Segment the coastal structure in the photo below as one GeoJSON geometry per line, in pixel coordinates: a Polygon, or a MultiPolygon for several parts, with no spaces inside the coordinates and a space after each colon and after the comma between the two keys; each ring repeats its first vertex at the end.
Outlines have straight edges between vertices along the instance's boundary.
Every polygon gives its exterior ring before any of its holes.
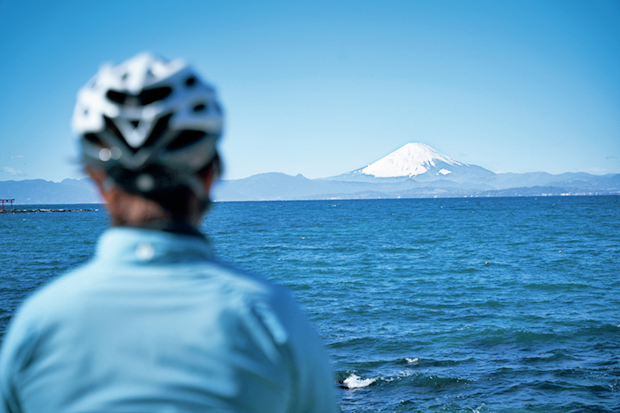
{"type": "Polygon", "coordinates": [[[4,204],[5,202],[9,202],[11,207],[11,213],[13,210],[13,203],[14,199],[0,199],[1,207],[2,207],[1,212],[4,212],[4,204]]]}

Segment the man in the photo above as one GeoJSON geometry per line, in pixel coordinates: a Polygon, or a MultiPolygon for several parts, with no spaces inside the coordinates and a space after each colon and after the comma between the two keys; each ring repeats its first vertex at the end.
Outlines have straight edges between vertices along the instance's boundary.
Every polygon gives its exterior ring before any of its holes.
{"type": "Polygon", "coordinates": [[[214,90],[181,61],[165,61],[143,53],[119,65],[105,67],[79,92],[72,125],[79,138],[85,169],[97,185],[109,211],[112,227],[99,240],[95,257],[84,266],[56,280],[27,300],[13,319],[0,354],[0,412],[285,412],[328,413],[338,411],[333,399],[333,382],[321,344],[287,291],[258,278],[215,261],[205,239],[196,229],[208,205],[211,185],[220,173],[221,163],[215,147],[222,131],[222,115],[214,90]]]}

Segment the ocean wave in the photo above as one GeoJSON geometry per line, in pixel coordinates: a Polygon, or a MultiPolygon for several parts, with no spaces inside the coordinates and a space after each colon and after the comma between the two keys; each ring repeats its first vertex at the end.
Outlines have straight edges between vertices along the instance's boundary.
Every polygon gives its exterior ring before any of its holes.
{"type": "Polygon", "coordinates": [[[418,387],[422,387],[443,388],[447,386],[453,386],[464,385],[469,384],[474,382],[472,380],[461,377],[441,377],[437,375],[431,375],[427,376],[417,375],[412,384],[418,387]]]}
{"type": "Polygon", "coordinates": [[[363,379],[355,374],[352,374],[344,380],[341,387],[351,389],[367,387],[376,382],[378,378],[371,378],[363,379]]]}
{"type": "MultiPolygon", "coordinates": [[[[402,370],[394,370],[390,372],[385,372],[368,377],[361,376],[355,373],[339,373],[340,377],[346,377],[342,380],[338,380],[340,387],[344,389],[354,389],[365,388],[371,386],[383,386],[387,385],[391,388],[398,387],[406,387],[427,388],[440,391],[447,387],[460,386],[469,384],[475,381],[464,377],[456,376],[440,376],[436,374],[431,374],[427,371],[421,372],[416,369],[410,368],[402,370]]],[[[416,359],[409,359],[408,364],[416,364],[416,359]]]]}

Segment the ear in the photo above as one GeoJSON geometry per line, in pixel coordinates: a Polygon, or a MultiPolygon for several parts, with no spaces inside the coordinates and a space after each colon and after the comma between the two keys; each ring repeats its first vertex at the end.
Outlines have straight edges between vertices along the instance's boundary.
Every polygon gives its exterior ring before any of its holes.
{"type": "Polygon", "coordinates": [[[202,175],[203,188],[204,188],[206,194],[209,194],[212,186],[213,184],[216,180],[216,174],[215,167],[211,166],[206,174],[202,175]]]}
{"type": "Polygon", "coordinates": [[[108,175],[102,170],[86,166],[84,170],[96,185],[99,193],[101,197],[102,197],[106,204],[109,204],[111,200],[111,195],[109,191],[105,190],[104,183],[108,175]]]}

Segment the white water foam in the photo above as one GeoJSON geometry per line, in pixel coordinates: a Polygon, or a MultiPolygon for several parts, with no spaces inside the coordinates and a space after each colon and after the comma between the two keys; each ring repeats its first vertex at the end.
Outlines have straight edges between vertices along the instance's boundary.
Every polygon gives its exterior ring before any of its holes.
{"type": "Polygon", "coordinates": [[[481,413],[481,412],[480,408],[481,409],[485,406],[484,402],[482,405],[475,409],[470,408],[471,411],[472,409],[472,413],[481,413]]]}
{"type": "Polygon", "coordinates": [[[346,387],[351,389],[356,388],[361,388],[369,386],[377,380],[376,378],[364,379],[354,374],[350,374],[352,375],[348,377],[343,382],[346,387]]]}
{"type": "Polygon", "coordinates": [[[405,360],[409,363],[416,363],[420,360],[417,358],[405,358],[405,360]]]}

